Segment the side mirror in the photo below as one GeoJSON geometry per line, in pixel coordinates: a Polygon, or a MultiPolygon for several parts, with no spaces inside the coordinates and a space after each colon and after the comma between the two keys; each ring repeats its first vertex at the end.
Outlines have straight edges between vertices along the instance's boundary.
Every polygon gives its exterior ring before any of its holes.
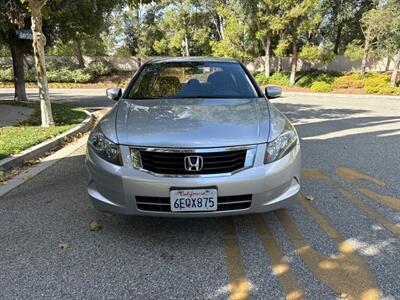
{"type": "Polygon", "coordinates": [[[115,101],[120,100],[118,99],[122,96],[122,92],[121,88],[110,88],[106,90],[106,94],[109,99],[115,101]]]}
{"type": "Polygon", "coordinates": [[[265,88],[265,94],[269,99],[281,97],[282,93],[282,89],[280,87],[274,86],[269,86],[265,88]]]}

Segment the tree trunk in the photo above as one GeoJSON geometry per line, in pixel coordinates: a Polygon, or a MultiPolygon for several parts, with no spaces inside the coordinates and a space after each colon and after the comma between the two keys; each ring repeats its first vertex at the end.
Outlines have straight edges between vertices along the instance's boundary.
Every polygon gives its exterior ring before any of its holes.
{"type": "Polygon", "coordinates": [[[220,29],[219,29],[221,37],[221,40],[224,40],[225,38],[224,25],[225,27],[225,21],[223,16],[218,16],[219,18],[219,23],[220,29]]]}
{"type": "Polygon", "coordinates": [[[185,54],[186,56],[190,56],[188,41],[188,37],[187,34],[185,34],[184,39],[185,54]]]}
{"type": "Polygon", "coordinates": [[[365,37],[364,51],[362,60],[361,64],[361,68],[360,72],[361,78],[363,78],[365,77],[367,61],[368,56],[369,52],[369,42],[370,44],[369,37],[369,31],[368,31],[365,37]]]}
{"type": "Polygon", "coordinates": [[[394,59],[394,64],[392,73],[391,78],[391,85],[394,87],[398,85],[396,85],[397,81],[397,76],[400,64],[400,49],[399,49],[394,59]]]}
{"type": "Polygon", "coordinates": [[[387,57],[387,61],[386,62],[384,71],[386,72],[389,71],[391,61],[391,57],[387,57]]]}
{"type": "Polygon", "coordinates": [[[84,67],[85,69],[85,64],[84,59],[82,53],[81,46],[81,42],[78,38],[74,38],[73,42],[74,44],[74,49],[75,55],[78,61],[79,67],[83,69],[84,67]]]}
{"type": "Polygon", "coordinates": [[[24,54],[20,47],[14,43],[11,45],[12,63],[13,63],[14,81],[15,91],[14,96],[14,100],[19,101],[27,101],[26,91],[25,87],[24,68],[24,54]]]}
{"type": "Polygon", "coordinates": [[[297,49],[297,45],[296,40],[293,40],[292,47],[292,55],[291,66],[290,83],[289,81],[290,86],[294,86],[295,85],[295,81],[297,66],[298,54],[297,49]]]}
{"type": "Polygon", "coordinates": [[[336,37],[335,40],[333,52],[334,52],[337,56],[338,52],[340,45],[342,33],[342,26],[340,25],[337,31],[336,37]]]}
{"type": "Polygon", "coordinates": [[[265,76],[268,78],[270,75],[270,56],[271,40],[270,36],[268,36],[264,44],[265,59],[264,61],[265,65],[264,66],[265,76]]]}
{"type": "Polygon", "coordinates": [[[224,33],[224,21],[223,16],[221,16],[216,13],[214,19],[214,24],[218,35],[217,40],[220,41],[224,39],[225,38],[224,33]]]}
{"type": "Polygon", "coordinates": [[[284,59],[280,56],[276,59],[278,60],[277,67],[277,72],[281,72],[282,70],[282,59],[284,59]]]}
{"type": "Polygon", "coordinates": [[[41,118],[43,127],[48,127],[54,124],[52,113],[51,104],[49,94],[48,86],[45,63],[45,58],[44,47],[46,43],[46,38],[42,32],[42,14],[41,10],[48,0],[29,0],[29,4],[31,9],[32,17],[31,15],[32,23],[33,41],[33,45],[35,61],[35,65],[37,73],[39,92],[40,101],[41,109],[41,118]]]}

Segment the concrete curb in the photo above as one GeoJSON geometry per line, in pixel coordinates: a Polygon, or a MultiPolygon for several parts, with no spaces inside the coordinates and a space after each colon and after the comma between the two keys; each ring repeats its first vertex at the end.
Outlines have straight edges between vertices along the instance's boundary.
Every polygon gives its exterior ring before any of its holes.
{"type": "Polygon", "coordinates": [[[84,110],[87,116],[85,120],[75,127],[49,140],[47,140],[39,144],[27,149],[16,155],[0,160],[0,171],[6,171],[10,169],[24,164],[26,161],[34,159],[44,154],[49,151],[53,150],[58,149],[64,140],[69,138],[79,133],[83,133],[89,130],[92,124],[94,119],[92,114],[88,111],[84,110]]]}
{"type": "Polygon", "coordinates": [[[85,136],[57,151],[49,156],[45,157],[41,162],[25,170],[18,174],[14,177],[8,180],[6,184],[0,184],[0,197],[6,194],[17,187],[26,182],[30,180],[34,177],[64,158],[69,156],[82,147],[86,144],[88,136],[85,136]]]}
{"type": "Polygon", "coordinates": [[[283,97],[286,95],[290,95],[294,96],[298,95],[299,96],[309,96],[326,97],[333,96],[331,97],[345,98],[366,99],[381,99],[399,100],[400,102],[400,96],[386,95],[380,95],[352,94],[346,94],[326,93],[319,93],[305,92],[287,91],[283,91],[282,93],[283,97]]]}

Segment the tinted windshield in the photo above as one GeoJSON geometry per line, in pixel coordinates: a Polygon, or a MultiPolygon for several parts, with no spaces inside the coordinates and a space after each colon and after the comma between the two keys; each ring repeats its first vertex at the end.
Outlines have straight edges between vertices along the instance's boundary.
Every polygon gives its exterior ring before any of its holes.
{"type": "Polygon", "coordinates": [[[128,94],[129,99],[147,99],[170,98],[250,98],[257,97],[257,93],[252,83],[239,63],[210,62],[175,62],[173,63],[163,63],[149,64],[143,68],[128,94]]]}

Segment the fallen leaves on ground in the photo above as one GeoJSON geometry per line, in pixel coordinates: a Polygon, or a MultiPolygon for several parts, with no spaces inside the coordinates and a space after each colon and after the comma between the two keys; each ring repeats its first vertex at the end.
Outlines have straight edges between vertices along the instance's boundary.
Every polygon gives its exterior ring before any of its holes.
{"type": "Polygon", "coordinates": [[[89,225],[90,225],[90,230],[93,231],[98,231],[103,228],[102,227],[99,223],[96,223],[98,222],[94,220],[92,221],[91,221],[89,225]]]}
{"type": "Polygon", "coordinates": [[[314,197],[310,195],[305,195],[305,199],[311,201],[315,200],[314,199],[314,197]]]}
{"type": "Polygon", "coordinates": [[[114,215],[112,213],[106,212],[105,211],[104,215],[109,218],[112,218],[114,215]]]}
{"type": "Polygon", "coordinates": [[[60,242],[59,244],[59,248],[63,250],[67,250],[69,247],[68,243],[64,242],[60,242]]]}
{"type": "Polygon", "coordinates": [[[32,180],[33,177],[31,176],[28,176],[24,177],[25,182],[26,181],[28,181],[32,180]]]}

